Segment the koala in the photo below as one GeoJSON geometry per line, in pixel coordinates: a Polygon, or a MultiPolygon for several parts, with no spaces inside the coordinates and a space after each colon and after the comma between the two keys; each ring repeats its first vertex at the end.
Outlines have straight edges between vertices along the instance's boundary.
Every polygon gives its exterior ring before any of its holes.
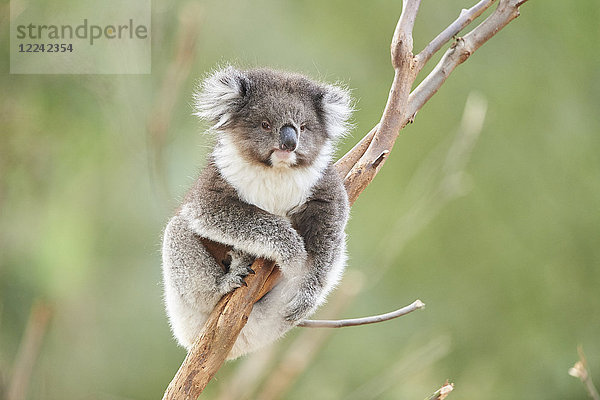
{"type": "Polygon", "coordinates": [[[230,66],[215,72],[203,81],[194,97],[197,115],[209,122],[217,140],[207,164],[165,229],[162,250],[166,309],[172,330],[179,343],[189,350],[215,305],[223,295],[245,284],[244,279],[252,271],[251,264],[256,258],[273,259],[281,270],[281,279],[274,288],[256,303],[228,358],[233,359],[271,343],[315,311],[340,280],[346,261],[345,228],[349,213],[348,199],[342,180],[331,165],[335,141],[348,130],[352,107],[349,92],[337,86],[315,82],[301,75],[267,69],[240,70],[230,66]],[[229,268],[225,272],[203,245],[202,238],[231,246],[229,268]]]}

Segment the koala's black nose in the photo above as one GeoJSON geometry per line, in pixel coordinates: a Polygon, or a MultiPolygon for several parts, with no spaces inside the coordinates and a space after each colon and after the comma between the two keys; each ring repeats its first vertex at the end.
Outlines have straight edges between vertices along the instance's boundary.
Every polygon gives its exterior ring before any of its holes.
{"type": "Polygon", "coordinates": [[[289,151],[294,151],[297,145],[297,132],[294,127],[289,125],[284,125],[280,130],[280,140],[279,149],[289,151]]]}

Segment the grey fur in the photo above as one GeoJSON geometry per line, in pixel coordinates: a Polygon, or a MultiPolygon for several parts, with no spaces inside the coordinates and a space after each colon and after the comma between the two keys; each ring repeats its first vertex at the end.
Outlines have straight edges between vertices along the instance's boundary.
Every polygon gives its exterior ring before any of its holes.
{"type": "Polygon", "coordinates": [[[257,257],[272,259],[280,266],[283,278],[273,290],[256,304],[228,358],[234,358],[261,347],[277,339],[316,309],[339,280],[345,264],[345,228],[349,210],[348,199],[342,181],[331,165],[332,142],[347,129],[347,121],[352,111],[348,91],[338,87],[315,82],[303,76],[265,69],[242,71],[228,67],[214,73],[204,80],[196,97],[197,114],[211,122],[217,137],[217,143],[207,166],[186,196],[181,207],[165,228],[163,246],[163,271],[167,311],[173,331],[180,344],[189,349],[211,310],[222,295],[242,285],[251,263],[257,257]],[[224,272],[202,245],[199,236],[232,246],[230,271],[224,272]],[[297,146],[293,152],[279,150],[280,131],[283,126],[291,127],[298,133],[297,146]]]}

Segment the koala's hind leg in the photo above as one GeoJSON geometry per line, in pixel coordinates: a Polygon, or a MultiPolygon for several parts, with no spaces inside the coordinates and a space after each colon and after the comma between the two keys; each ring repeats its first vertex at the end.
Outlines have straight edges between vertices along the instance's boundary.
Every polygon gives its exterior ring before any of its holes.
{"type": "Polygon", "coordinates": [[[188,227],[187,220],[175,215],[170,221],[165,230],[163,244],[163,275],[167,313],[174,333],[180,344],[189,349],[213,308],[220,298],[226,293],[244,284],[243,278],[253,271],[249,268],[251,261],[247,256],[234,251],[230,252],[232,259],[229,270],[225,272],[201,243],[200,238],[188,227]]]}

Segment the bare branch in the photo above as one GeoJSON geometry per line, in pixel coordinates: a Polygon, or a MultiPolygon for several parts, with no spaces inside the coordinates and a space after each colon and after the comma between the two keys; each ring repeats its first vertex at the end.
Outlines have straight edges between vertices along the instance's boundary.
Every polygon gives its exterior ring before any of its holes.
{"type": "Polygon", "coordinates": [[[499,4],[495,11],[478,26],[462,38],[458,38],[454,44],[448,49],[431,73],[419,84],[409,96],[407,115],[414,116],[423,106],[437,91],[456,67],[465,61],[481,46],[511,21],[519,16],[519,11],[518,6],[526,1],[506,0],[500,0],[499,4]]]}
{"type": "Polygon", "coordinates": [[[245,278],[247,285],[227,294],[219,301],[210,315],[201,333],[165,392],[163,400],[172,399],[196,399],[224,362],[246,321],[254,303],[260,299],[263,288],[267,283],[275,265],[273,262],[258,259],[252,266],[256,273],[245,278]]]}
{"type": "MultiPolygon", "coordinates": [[[[394,36],[392,48],[396,52],[393,56],[395,73],[387,103],[378,129],[368,148],[361,158],[346,176],[346,187],[351,204],[372,180],[381,168],[393,146],[400,130],[409,123],[423,106],[438,90],[453,70],[488,40],[519,15],[518,7],[527,0],[500,0],[497,9],[475,29],[455,42],[432,71],[410,95],[408,95],[420,67],[424,65],[412,53],[412,35],[407,35],[407,30],[414,21],[410,16],[401,17],[394,36]],[[398,54],[399,49],[405,49],[402,55],[398,54]],[[403,22],[407,23],[405,27],[401,26],[403,22]]],[[[443,36],[427,49],[427,53],[440,46],[440,42],[444,40],[443,36]]],[[[408,2],[403,11],[413,12],[417,7],[413,5],[409,7],[408,2]]],[[[481,11],[482,7],[474,6],[473,15],[481,11]]],[[[453,28],[447,28],[449,33],[453,28]]],[[[464,18],[469,16],[468,11],[464,18]]]]}
{"type": "Polygon", "coordinates": [[[337,320],[305,320],[299,323],[297,326],[315,328],[337,328],[355,326],[377,323],[386,321],[400,317],[416,310],[424,308],[425,304],[418,299],[411,304],[395,311],[383,314],[360,318],[337,320]]]}
{"type": "Polygon", "coordinates": [[[405,126],[408,121],[405,116],[409,94],[416,75],[415,58],[412,52],[413,46],[412,32],[420,0],[405,0],[403,4],[403,9],[393,36],[391,47],[392,64],[395,70],[394,78],[385,108],[378,127],[366,151],[346,176],[345,185],[348,192],[350,203],[354,203],[358,196],[372,180],[383,165],[392,148],[401,128],[405,126]]]}
{"type": "Polygon", "coordinates": [[[345,178],[356,163],[364,154],[369,146],[380,124],[378,124],[366,135],[349,151],[335,163],[336,170],[341,177],[345,178]]]}
{"type": "Polygon", "coordinates": [[[416,56],[417,62],[417,68],[419,72],[436,52],[437,52],[449,41],[490,7],[496,0],[481,0],[481,1],[469,9],[463,9],[458,18],[435,38],[416,56]]]}
{"type": "Polygon", "coordinates": [[[600,395],[597,390],[592,380],[584,353],[581,344],[578,347],[579,362],[578,360],[573,367],[569,369],[568,373],[572,376],[580,379],[584,385],[590,397],[594,400],[600,400],[600,395]]]}
{"type": "Polygon", "coordinates": [[[405,0],[403,3],[402,12],[396,27],[391,44],[391,58],[394,69],[402,69],[407,67],[403,65],[412,57],[413,43],[412,33],[416,17],[420,4],[420,0],[405,0]]]}
{"type": "Polygon", "coordinates": [[[452,392],[454,388],[454,384],[447,381],[446,380],[445,384],[426,400],[443,400],[452,392]]]}

